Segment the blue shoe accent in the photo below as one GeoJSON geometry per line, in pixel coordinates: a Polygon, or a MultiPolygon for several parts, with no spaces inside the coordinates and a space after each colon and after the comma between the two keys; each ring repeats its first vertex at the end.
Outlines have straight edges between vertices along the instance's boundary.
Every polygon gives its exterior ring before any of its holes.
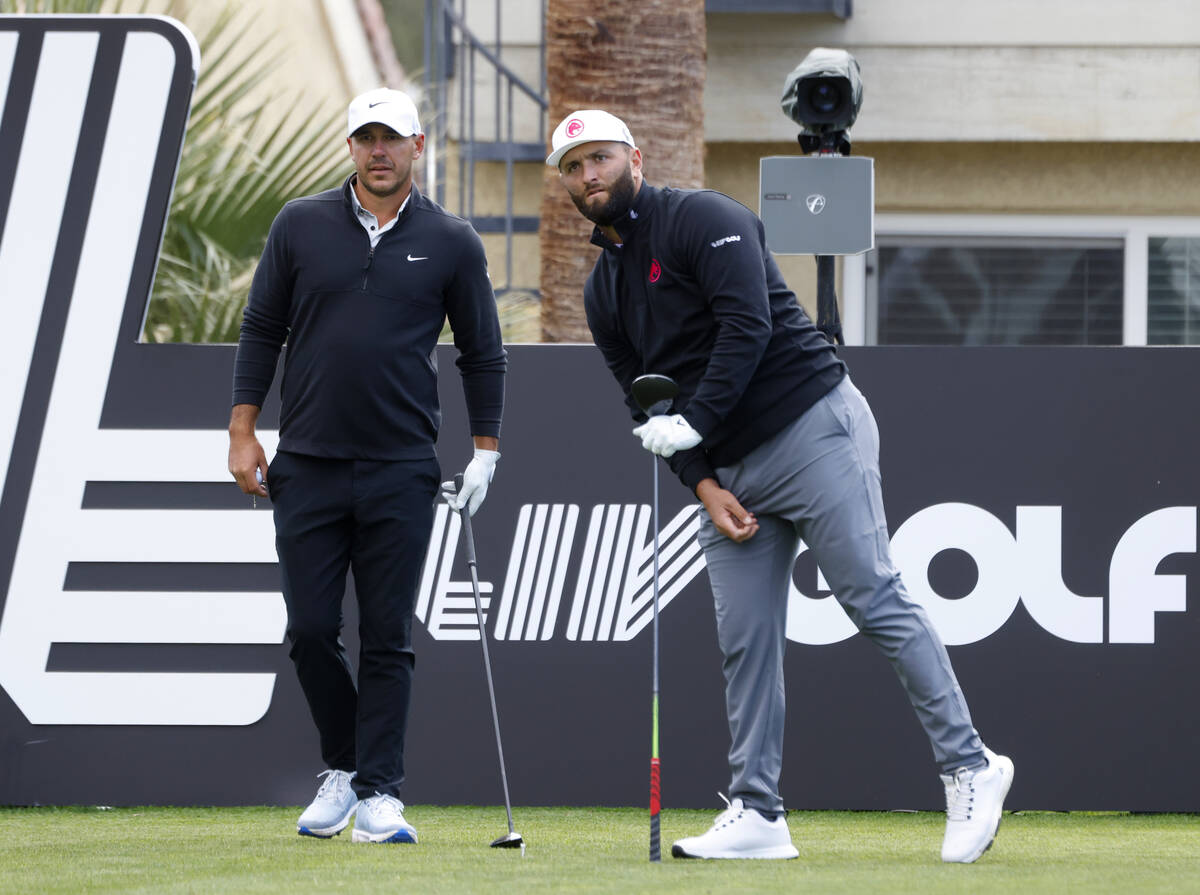
{"type": "Polygon", "coordinates": [[[324,839],[338,835],[348,824],[358,808],[359,802],[350,785],[354,773],[338,770],[327,770],[318,775],[326,778],[313,801],[305,810],[297,821],[297,834],[324,839]]]}
{"type": "Polygon", "coordinates": [[[404,804],[393,795],[377,794],[360,802],[352,835],[352,842],[389,843],[414,843],[418,841],[417,832],[403,816],[404,804]]]}
{"type": "Polygon", "coordinates": [[[315,838],[329,839],[339,835],[342,830],[340,829],[332,833],[324,833],[316,832],[304,826],[298,826],[297,831],[299,835],[308,836],[315,838]]]}

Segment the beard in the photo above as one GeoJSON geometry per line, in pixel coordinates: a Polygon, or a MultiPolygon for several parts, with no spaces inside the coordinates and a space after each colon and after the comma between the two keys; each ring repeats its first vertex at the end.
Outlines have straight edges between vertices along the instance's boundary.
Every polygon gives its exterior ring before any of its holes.
{"type": "Polygon", "coordinates": [[[635,187],[631,167],[627,167],[623,173],[608,188],[608,200],[600,207],[590,207],[586,204],[587,194],[570,197],[582,215],[597,225],[604,227],[610,226],[625,216],[631,207],[635,192],[635,187]]]}

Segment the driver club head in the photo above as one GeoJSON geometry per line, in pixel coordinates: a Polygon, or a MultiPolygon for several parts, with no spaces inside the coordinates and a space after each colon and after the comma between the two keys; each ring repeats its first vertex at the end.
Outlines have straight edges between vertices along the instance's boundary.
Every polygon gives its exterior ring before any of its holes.
{"type": "Polygon", "coordinates": [[[679,391],[677,383],[668,376],[657,374],[646,374],[636,378],[632,384],[631,393],[641,409],[649,416],[664,414],[670,410],[671,404],[679,391]]]}
{"type": "Polygon", "coordinates": [[[510,832],[498,838],[491,843],[491,848],[520,848],[524,853],[524,842],[522,836],[518,833],[514,831],[510,832]]]}

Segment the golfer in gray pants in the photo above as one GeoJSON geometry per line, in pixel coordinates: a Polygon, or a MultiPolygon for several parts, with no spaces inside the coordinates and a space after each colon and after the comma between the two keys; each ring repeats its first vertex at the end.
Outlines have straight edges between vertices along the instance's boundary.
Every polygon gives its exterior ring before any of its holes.
{"type": "Polygon", "coordinates": [[[713,589],[730,729],[730,800],[707,833],[675,842],[673,856],[701,858],[795,858],[779,789],[785,712],[783,662],[789,582],[799,541],[805,541],[846,613],[891,661],[931,742],[946,793],[947,823],[942,860],[973,863],[991,846],[1013,775],[1012,761],[987,749],[976,732],[944,646],[922,608],[911,600],[892,561],[881,493],[878,434],[871,412],[834,350],[795,301],[767,248],[761,222],[752,212],[720,192],[655,188],[642,179],[642,155],[625,123],[604,110],[574,111],[556,127],[548,160],[579,211],[596,225],[591,240],[603,249],[584,288],[584,304],[593,338],[624,394],[644,447],[663,458],[704,504],[700,537],[713,589]],[[631,393],[633,380],[645,373],[668,375],[680,386],[672,412],[645,419],[631,393]]]}
{"type": "Polygon", "coordinates": [[[754,507],[758,530],[744,542],[722,535],[707,512],[703,510],[700,537],[713,589],[720,647],[723,653],[731,734],[731,794],[766,816],[780,815],[784,805],[777,788],[781,769],[784,722],[783,660],[789,583],[800,539],[809,547],[837,600],[861,632],[875,643],[896,669],[944,773],[952,773],[962,761],[983,764],[984,752],[942,642],[921,606],[910,599],[891,558],[881,494],[876,422],[864,398],[847,376],[791,425],[731,465],[716,469],[718,480],[746,506],[754,507]]]}

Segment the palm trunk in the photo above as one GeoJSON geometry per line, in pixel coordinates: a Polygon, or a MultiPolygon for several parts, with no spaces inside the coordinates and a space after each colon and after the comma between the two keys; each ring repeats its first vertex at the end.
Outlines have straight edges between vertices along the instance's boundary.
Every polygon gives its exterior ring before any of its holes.
{"type": "MultiPolygon", "coordinates": [[[[610,0],[600,5],[591,0],[547,0],[546,49],[550,128],[575,109],[601,108],[625,120],[643,154],[646,179],[653,184],[692,188],[703,184],[703,93],[706,57],[705,0],[610,0]]],[[[599,250],[588,243],[593,226],[577,212],[553,170],[547,167],[543,183],[540,230],[542,317],[543,341],[591,341],[583,311],[582,290],[599,250]]]]}

